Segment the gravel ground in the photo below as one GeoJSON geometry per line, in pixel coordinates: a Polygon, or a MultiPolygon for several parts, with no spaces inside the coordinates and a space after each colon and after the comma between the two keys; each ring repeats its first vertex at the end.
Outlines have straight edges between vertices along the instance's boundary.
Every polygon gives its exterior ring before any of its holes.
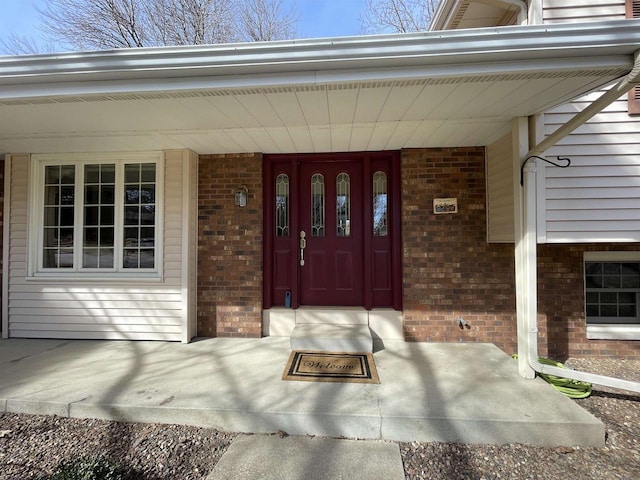
{"type": "MultiPolygon", "coordinates": [[[[400,445],[407,480],[466,479],[546,479],[595,479],[610,480],[617,479],[640,480],[640,395],[594,386],[592,396],[574,401],[605,423],[607,445],[603,448],[553,448],[533,447],[516,444],[501,446],[484,446],[436,443],[405,443],[400,445]]],[[[640,361],[601,359],[571,359],[566,364],[575,369],[631,380],[640,381],[640,361]]]]}
{"type": "MultiPolygon", "coordinates": [[[[0,480],[44,479],[64,460],[102,456],[125,469],[128,478],[144,480],[185,479],[204,479],[233,440],[235,434],[194,427],[153,424],[133,424],[6,413],[0,415],[0,480]]],[[[399,443],[407,480],[468,479],[640,479],[640,395],[595,387],[593,396],[576,402],[606,423],[607,439],[605,448],[547,448],[518,445],[493,446],[440,443],[399,443]]],[[[640,381],[640,361],[575,359],[568,362],[573,368],[640,381]]]]}

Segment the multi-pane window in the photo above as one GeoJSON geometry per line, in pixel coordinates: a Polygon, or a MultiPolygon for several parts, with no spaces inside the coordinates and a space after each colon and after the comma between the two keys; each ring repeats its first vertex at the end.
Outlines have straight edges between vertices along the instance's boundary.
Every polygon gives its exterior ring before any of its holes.
{"type": "Polygon", "coordinates": [[[39,261],[35,269],[45,272],[93,272],[155,271],[157,264],[158,219],[156,213],[158,178],[158,166],[156,161],[143,162],[139,161],[116,160],[100,162],[87,159],[56,163],[50,160],[40,162],[42,200],[40,204],[42,219],[38,237],[39,261]]]}
{"type": "Polygon", "coordinates": [[[629,324],[640,323],[639,311],[638,307],[640,292],[640,262],[612,261],[586,261],[585,266],[586,319],[588,324],[629,324]]]}
{"type": "Polygon", "coordinates": [[[43,267],[48,268],[74,268],[73,250],[74,246],[75,184],[75,165],[52,165],[45,168],[44,177],[44,192],[43,233],[43,267]]]}
{"type": "Polygon", "coordinates": [[[156,167],[154,163],[142,163],[138,164],[125,164],[124,171],[125,190],[124,195],[124,250],[123,267],[128,269],[145,268],[154,268],[154,253],[156,234],[155,229],[156,213],[155,209],[156,201],[156,167]]]}
{"type": "Polygon", "coordinates": [[[84,210],[83,233],[83,268],[113,268],[114,264],[115,197],[115,164],[89,164],[84,166],[84,210]]]}

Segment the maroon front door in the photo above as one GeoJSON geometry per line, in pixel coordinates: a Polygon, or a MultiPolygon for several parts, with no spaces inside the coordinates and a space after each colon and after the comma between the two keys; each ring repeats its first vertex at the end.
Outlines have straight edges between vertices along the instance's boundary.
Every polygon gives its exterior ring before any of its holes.
{"type": "Polygon", "coordinates": [[[299,166],[298,228],[300,279],[299,299],[301,305],[332,306],[363,306],[363,261],[362,164],[358,162],[337,161],[333,162],[304,162],[299,166]]]}
{"type": "Polygon", "coordinates": [[[264,307],[281,306],[296,308],[300,306],[362,306],[368,309],[379,307],[401,308],[400,173],[398,152],[355,152],[357,153],[264,155],[264,307]]]}

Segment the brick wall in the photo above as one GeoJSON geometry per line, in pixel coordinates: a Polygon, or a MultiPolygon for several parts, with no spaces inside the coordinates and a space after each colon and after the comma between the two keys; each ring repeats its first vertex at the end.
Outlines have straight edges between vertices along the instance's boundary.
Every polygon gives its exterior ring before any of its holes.
{"type": "Polygon", "coordinates": [[[263,202],[262,187],[262,154],[227,154],[223,155],[202,155],[199,159],[198,218],[198,336],[260,337],[262,320],[262,206],[263,202]],[[245,185],[249,192],[247,206],[242,208],[234,205],[234,191],[241,185],[245,185]]]}
{"type": "MultiPolygon", "coordinates": [[[[448,149],[409,149],[402,152],[403,299],[405,337],[408,341],[455,342],[468,341],[493,343],[508,353],[516,351],[514,244],[487,244],[486,226],[484,150],[480,148],[452,148],[448,149]],[[447,215],[433,215],[433,198],[457,197],[459,213],[447,215]],[[461,330],[457,325],[457,317],[461,317],[471,326],[461,330]]],[[[262,267],[262,160],[261,154],[201,155],[199,163],[198,336],[260,337],[261,333],[262,267]],[[249,191],[248,205],[242,209],[234,205],[233,191],[240,185],[246,185],[249,191]]],[[[584,313],[583,251],[624,250],[638,249],[638,245],[542,245],[538,247],[539,343],[540,354],[561,360],[571,356],[608,356],[640,358],[640,342],[587,340],[584,313]]]]}
{"type": "MultiPolygon", "coordinates": [[[[410,341],[453,342],[467,341],[492,342],[508,353],[515,352],[517,346],[515,310],[514,244],[487,244],[486,237],[484,150],[477,148],[453,148],[449,149],[415,149],[402,151],[403,281],[404,322],[405,338],[410,341]],[[433,215],[433,198],[457,197],[459,213],[448,215],[433,215]],[[460,316],[472,327],[461,331],[455,323],[460,316]]],[[[538,303],[539,351],[541,355],[561,360],[571,357],[598,356],[612,356],[622,358],[640,358],[640,341],[587,340],[584,306],[583,255],[585,251],[638,250],[639,245],[539,245],[538,250],[538,303]]]]}
{"type": "Polygon", "coordinates": [[[405,338],[410,341],[453,342],[463,341],[490,342],[510,353],[516,351],[516,336],[513,244],[488,244],[486,240],[485,173],[484,148],[451,148],[447,149],[409,149],[402,152],[403,293],[405,338]],[[458,214],[433,215],[433,198],[455,197],[458,201],[458,214]],[[460,329],[457,325],[457,317],[462,317],[471,328],[460,329]]]}
{"type": "Polygon", "coordinates": [[[640,245],[549,245],[538,246],[538,299],[540,338],[541,354],[562,360],[571,357],[600,356],[613,356],[621,358],[640,358],[640,341],[606,340],[588,340],[586,336],[586,324],[584,308],[584,286],[583,255],[585,251],[615,251],[640,250],[640,245]]]}

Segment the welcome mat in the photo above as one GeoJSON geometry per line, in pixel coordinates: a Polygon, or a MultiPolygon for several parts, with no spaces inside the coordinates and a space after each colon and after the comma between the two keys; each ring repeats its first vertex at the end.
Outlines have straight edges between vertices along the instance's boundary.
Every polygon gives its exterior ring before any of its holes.
{"type": "Polygon", "coordinates": [[[283,380],[300,381],[323,382],[368,383],[380,384],[372,353],[337,353],[327,352],[293,351],[290,357],[282,377],[283,380]]]}

